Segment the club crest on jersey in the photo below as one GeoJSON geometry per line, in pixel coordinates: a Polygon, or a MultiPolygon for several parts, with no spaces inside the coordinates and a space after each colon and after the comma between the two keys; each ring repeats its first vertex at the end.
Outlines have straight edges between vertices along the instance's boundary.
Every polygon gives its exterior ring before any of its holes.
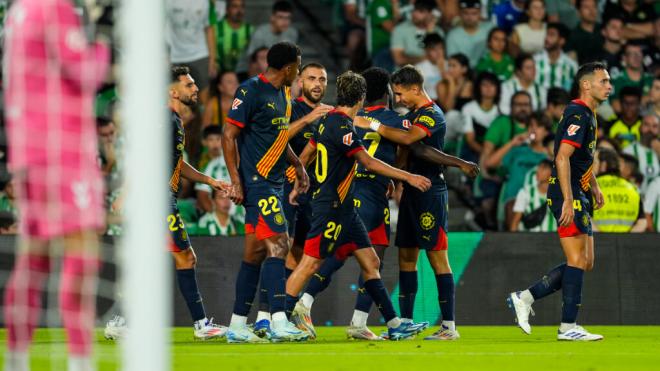
{"type": "Polygon", "coordinates": [[[236,97],[232,103],[232,110],[236,110],[243,102],[243,101],[237,98],[236,97]]]}
{"type": "Polygon", "coordinates": [[[285,220],[283,215],[281,213],[277,213],[274,217],[274,222],[278,225],[283,225],[285,220]]]}
{"type": "Polygon", "coordinates": [[[577,125],[571,124],[567,129],[568,136],[573,136],[579,131],[580,127],[581,126],[577,125]]]}
{"type": "Polygon", "coordinates": [[[433,228],[435,224],[435,219],[433,215],[429,212],[424,212],[420,217],[420,226],[425,230],[429,230],[433,228]]]}
{"type": "Polygon", "coordinates": [[[348,146],[352,145],[354,141],[352,137],[352,133],[349,133],[343,136],[343,144],[347,145],[348,146]]]}

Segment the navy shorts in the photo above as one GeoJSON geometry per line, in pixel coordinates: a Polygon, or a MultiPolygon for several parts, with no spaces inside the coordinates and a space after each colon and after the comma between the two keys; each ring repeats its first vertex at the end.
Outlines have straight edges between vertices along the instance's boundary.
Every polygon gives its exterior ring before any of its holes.
{"type": "Polygon", "coordinates": [[[341,260],[345,259],[358,249],[371,247],[371,243],[369,239],[367,231],[363,223],[352,204],[343,205],[334,209],[328,204],[324,204],[320,205],[317,203],[314,208],[311,228],[304,246],[304,253],[309,256],[319,259],[323,259],[334,254],[341,260]]]}
{"type": "Polygon", "coordinates": [[[401,199],[397,226],[396,245],[400,248],[417,248],[429,251],[448,250],[447,234],[448,194],[446,184],[442,182],[434,185],[426,192],[422,192],[406,184],[401,199]]]}
{"type": "Polygon", "coordinates": [[[309,193],[299,195],[297,199],[298,205],[291,205],[289,202],[289,195],[293,189],[294,183],[285,182],[284,186],[283,211],[288,224],[288,230],[289,236],[292,236],[296,245],[304,245],[305,240],[311,227],[311,217],[312,213],[309,193]]]}
{"type": "Polygon", "coordinates": [[[245,228],[246,234],[255,233],[258,240],[263,240],[282,233],[287,233],[287,222],[283,210],[283,192],[282,187],[269,184],[252,184],[244,187],[244,206],[246,211],[245,220],[245,228]]]}
{"type": "MultiPolygon", "coordinates": [[[[591,218],[593,214],[593,208],[591,192],[585,192],[579,188],[573,187],[572,191],[573,195],[573,202],[574,216],[573,221],[569,226],[565,227],[559,225],[557,230],[560,238],[567,237],[573,237],[582,234],[593,235],[591,223],[591,218]]],[[[547,193],[547,202],[550,209],[558,224],[561,216],[564,198],[561,191],[558,181],[557,184],[550,184],[547,193]]]]}
{"type": "Polygon", "coordinates": [[[170,233],[169,244],[169,250],[172,252],[180,252],[191,247],[190,240],[183,221],[180,214],[176,201],[176,198],[171,198],[170,203],[170,212],[167,217],[168,228],[170,233]]]}
{"type": "Polygon", "coordinates": [[[355,187],[354,200],[354,205],[357,210],[359,216],[363,222],[372,245],[389,246],[390,228],[390,216],[389,203],[385,195],[386,191],[378,187],[358,187],[359,182],[355,187]]]}

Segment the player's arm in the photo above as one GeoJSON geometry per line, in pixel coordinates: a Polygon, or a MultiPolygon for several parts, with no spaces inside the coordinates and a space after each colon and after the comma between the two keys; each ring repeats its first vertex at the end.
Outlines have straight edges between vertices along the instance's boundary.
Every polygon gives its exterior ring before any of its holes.
{"type": "MultiPolygon", "coordinates": [[[[310,140],[301,153],[299,160],[303,167],[305,168],[315,160],[316,156],[316,146],[314,141],[310,140]]],[[[294,189],[290,192],[289,197],[289,203],[293,205],[298,205],[296,200],[300,192],[295,186],[294,189]]],[[[295,170],[290,166],[287,170],[287,178],[291,179],[290,178],[290,173],[295,170]]],[[[309,181],[308,186],[309,188],[309,181]]]]}
{"type": "Polygon", "coordinates": [[[409,147],[413,155],[424,160],[441,165],[455,167],[460,169],[464,173],[470,177],[473,178],[477,176],[480,170],[478,165],[472,162],[466,161],[454,156],[449,155],[437,149],[419,142],[416,142],[409,147]]]}
{"type": "Polygon", "coordinates": [[[597,210],[603,207],[605,202],[604,197],[601,191],[596,178],[595,174],[592,172],[591,177],[589,182],[591,188],[591,192],[595,201],[594,210],[597,210]]]}
{"type": "Polygon", "coordinates": [[[198,171],[193,167],[185,161],[182,161],[181,173],[182,177],[191,181],[190,182],[207,184],[213,188],[222,192],[228,192],[230,185],[224,182],[217,180],[198,171]]]}
{"type": "Polygon", "coordinates": [[[299,193],[304,193],[308,190],[309,186],[309,178],[304,165],[296,155],[288,143],[287,146],[286,152],[287,160],[291,166],[295,169],[296,179],[295,188],[298,189],[299,193]]]}
{"type": "Polygon", "coordinates": [[[398,144],[409,145],[418,141],[427,136],[427,132],[423,129],[415,125],[412,126],[409,130],[405,130],[389,127],[369,120],[363,117],[356,116],[354,120],[354,126],[366,129],[371,129],[387,139],[398,144]]]}
{"type": "Polygon", "coordinates": [[[311,124],[318,119],[334,108],[334,107],[329,105],[321,104],[314,108],[311,112],[295,121],[290,124],[288,130],[288,136],[289,140],[290,140],[305,127],[311,124]]]}
{"type": "Polygon", "coordinates": [[[430,188],[431,184],[430,180],[425,177],[413,174],[407,172],[393,167],[373,157],[363,150],[360,150],[353,154],[354,158],[370,172],[385,176],[391,178],[407,182],[412,186],[422,191],[426,191],[430,188]]]}
{"type": "Polygon", "coordinates": [[[238,170],[238,152],[237,139],[241,131],[241,128],[233,124],[224,125],[222,140],[222,145],[228,172],[231,180],[231,185],[232,189],[230,195],[230,199],[237,204],[241,204],[243,200],[243,194],[240,176],[238,170]]]}
{"type": "Polygon", "coordinates": [[[559,223],[562,226],[567,227],[573,220],[574,215],[573,204],[573,197],[570,179],[571,174],[570,163],[570,158],[574,152],[575,148],[574,146],[564,142],[561,142],[555,160],[560,187],[564,201],[562,207],[562,211],[559,223]]]}

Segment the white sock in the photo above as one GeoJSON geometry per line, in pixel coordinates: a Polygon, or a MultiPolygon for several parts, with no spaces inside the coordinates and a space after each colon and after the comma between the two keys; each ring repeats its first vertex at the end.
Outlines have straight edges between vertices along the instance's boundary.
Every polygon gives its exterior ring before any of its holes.
{"type": "Polygon", "coordinates": [[[576,327],[576,323],[561,323],[560,326],[559,331],[563,333],[572,329],[575,327],[576,327]]]}
{"type": "Polygon", "coordinates": [[[85,357],[69,356],[68,361],[68,371],[91,371],[95,370],[94,364],[89,356],[85,357]]]}
{"type": "Polygon", "coordinates": [[[442,326],[444,326],[448,328],[453,331],[455,331],[455,321],[444,321],[443,319],[442,324],[442,326]]]}
{"type": "Polygon", "coordinates": [[[535,301],[530,291],[528,289],[523,291],[522,291],[519,296],[522,301],[528,305],[530,305],[535,301]]]}
{"type": "Polygon", "coordinates": [[[30,371],[29,360],[29,356],[28,352],[8,352],[5,354],[4,371],[30,371]]]}
{"type": "Polygon", "coordinates": [[[232,314],[230,322],[230,328],[235,329],[241,328],[246,326],[247,322],[247,317],[234,314],[232,314]]]}
{"type": "Polygon", "coordinates": [[[354,310],[353,316],[351,321],[351,325],[355,327],[366,327],[367,323],[368,316],[369,314],[365,312],[358,310],[354,310]]]}
{"type": "Polygon", "coordinates": [[[194,327],[200,327],[200,328],[205,326],[208,320],[205,316],[204,318],[194,322],[194,327]]]}
{"type": "Polygon", "coordinates": [[[314,297],[306,293],[304,293],[301,299],[303,305],[307,308],[311,308],[314,302],[314,297]]]}
{"type": "Polygon", "coordinates": [[[271,316],[269,312],[263,311],[258,311],[256,322],[258,322],[262,320],[266,320],[271,321],[271,316]]]}
{"type": "Polygon", "coordinates": [[[278,326],[282,324],[285,324],[288,320],[286,316],[285,312],[277,312],[273,314],[272,315],[272,321],[274,326],[278,326]]]}
{"type": "Polygon", "coordinates": [[[402,322],[402,321],[400,318],[396,317],[391,320],[387,322],[387,327],[390,328],[396,328],[400,326],[402,322]]]}
{"type": "Polygon", "coordinates": [[[400,319],[402,323],[407,323],[412,322],[412,319],[406,318],[402,318],[400,319]]]}

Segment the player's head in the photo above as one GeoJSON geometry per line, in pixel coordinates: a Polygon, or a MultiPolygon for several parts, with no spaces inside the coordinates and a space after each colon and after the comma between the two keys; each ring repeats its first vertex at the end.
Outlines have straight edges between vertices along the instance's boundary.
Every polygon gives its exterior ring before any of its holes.
{"type": "Polygon", "coordinates": [[[553,87],[547,90],[547,94],[546,105],[547,109],[546,110],[551,117],[556,120],[559,120],[565,108],[568,104],[570,102],[570,98],[568,92],[561,88],[553,87]]]}
{"type": "Polygon", "coordinates": [[[348,107],[352,107],[359,106],[356,108],[361,108],[364,102],[367,90],[366,80],[360,75],[352,71],[347,71],[338,76],[336,85],[337,93],[337,101],[336,99],[337,106],[348,107]]]}
{"type": "Polygon", "coordinates": [[[485,71],[480,73],[477,77],[475,81],[474,99],[479,103],[482,103],[484,99],[489,99],[496,104],[499,102],[500,98],[501,90],[501,86],[499,78],[494,74],[490,72],[485,71]]]}
{"type": "Polygon", "coordinates": [[[366,104],[373,104],[379,101],[386,101],[390,92],[389,84],[390,80],[390,75],[388,71],[379,67],[371,67],[361,73],[365,80],[367,88],[366,99],[366,104]]]}
{"type": "Polygon", "coordinates": [[[275,34],[280,34],[285,31],[290,27],[292,19],[293,8],[291,4],[287,1],[277,1],[273,4],[272,11],[270,21],[275,34]]]}
{"type": "Polygon", "coordinates": [[[222,152],[222,133],[223,131],[221,125],[209,125],[203,130],[202,135],[202,143],[207,149],[209,154],[212,158],[219,157],[222,152]]]}
{"type": "Polygon", "coordinates": [[[171,68],[171,77],[169,89],[169,93],[170,99],[177,100],[187,106],[192,106],[196,104],[198,100],[198,88],[190,74],[190,69],[186,66],[175,66],[171,68]]]}
{"type": "Polygon", "coordinates": [[[230,21],[235,22],[242,22],[244,17],[245,11],[244,0],[230,0],[226,2],[226,16],[230,21]]]}
{"type": "Polygon", "coordinates": [[[581,98],[586,98],[588,97],[594,100],[598,103],[605,101],[609,96],[612,90],[612,87],[609,74],[607,70],[607,66],[601,62],[591,62],[580,66],[574,80],[574,84],[577,88],[574,87],[575,96],[579,96],[581,98]]]}
{"type": "Polygon", "coordinates": [[[427,96],[423,88],[424,79],[422,73],[412,65],[406,65],[393,73],[390,80],[396,103],[401,104],[409,109],[414,109],[421,100],[426,100],[427,96]]]}
{"type": "Polygon", "coordinates": [[[301,62],[301,51],[298,46],[290,42],[278,42],[271,47],[268,51],[267,58],[268,67],[283,73],[284,81],[284,85],[290,86],[297,77],[301,62]]]}
{"type": "Polygon", "coordinates": [[[515,122],[520,123],[528,123],[533,110],[532,103],[531,95],[526,91],[521,90],[514,93],[511,99],[511,108],[510,106],[511,117],[515,122]]]}
{"type": "Polygon", "coordinates": [[[325,94],[327,86],[327,72],[324,66],[319,63],[312,62],[305,65],[301,68],[300,74],[300,78],[298,79],[302,94],[306,99],[315,104],[319,103],[323,98],[325,94]]]}
{"type": "Polygon", "coordinates": [[[602,148],[604,149],[599,149],[594,157],[593,168],[596,175],[603,175],[608,174],[621,175],[621,162],[620,157],[617,152],[612,150],[602,148]]]}
{"type": "Polygon", "coordinates": [[[116,128],[112,120],[102,117],[98,117],[96,120],[97,134],[100,144],[113,143],[116,139],[116,128]]]}

